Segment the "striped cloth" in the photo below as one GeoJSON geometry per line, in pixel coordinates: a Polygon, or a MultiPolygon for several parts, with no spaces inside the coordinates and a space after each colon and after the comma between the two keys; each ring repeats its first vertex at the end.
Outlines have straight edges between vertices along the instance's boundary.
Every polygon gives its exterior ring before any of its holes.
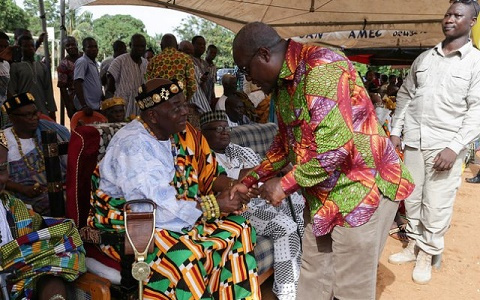
{"type": "Polygon", "coordinates": [[[0,248],[0,264],[3,269],[14,273],[7,281],[11,299],[32,299],[36,281],[40,276],[49,274],[61,277],[68,281],[74,281],[81,273],[86,272],[85,259],[85,251],[79,234],[72,220],[47,218],[43,219],[37,214],[30,210],[18,199],[4,192],[0,196],[1,201],[7,212],[7,219],[14,239],[0,248]]]}
{"type": "MultiPolygon", "coordinates": [[[[146,261],[151,267],[150,277],[144,282],[145,286],[143,295],[144,299],[261,299],[255,258],[253,250],[256,240],[255,230],[242,216],[230,215],[205,223],[197,222],[191,230],[184,230],[180,233],[161,229],[156,229],[154,240],[155,245],[153,253],[148,255],[146,261]]],[[[121,198],[114,198],[100,192],[93,192],[91,201],[92,211],[89,220],[89,226],[107,231],[124,231],[122,210],[125,200],[121,198]]],[[[120,261],[119,249],[118,245],[101,245],[101,249],[109,256],[120,261]]],[[[92,178],[93,189],[98,191],[99,178],[98,167],[92,178]]]]}

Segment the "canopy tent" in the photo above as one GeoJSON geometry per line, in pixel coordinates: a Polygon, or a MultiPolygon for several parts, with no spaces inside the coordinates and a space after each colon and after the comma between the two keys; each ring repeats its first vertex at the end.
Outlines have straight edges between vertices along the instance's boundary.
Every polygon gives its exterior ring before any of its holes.
{"type": "MultiPolygon", "coordinates": [[[[210,20],[231,30],[236,33],[248,22],[261,21],[270,25],[276,29],[283,38],[312,35],[319,35],[336,32],[336,35],[350,35],[351,31],[359,32],[359,37],[365,31],[374,35],[380,34],[379,38],[356,38],[357,42],[363,41],[357,45],[352,45],[329,39],[331,46],[346,48],[355,47],[378,47],[378,43],[383,43],[379,46],[400,47],[406,46],[415,47],[433,46],[443,38],[440,22],[449,4],[448,0],[435,1],[417,0],[213,0],[70,0],[70,8],[77,8],[83,5],[141,5],[158,7],[177,10],[192,14],[210,20]]],[[[351,42],[351,38],[346,40],[351,42]]]]}

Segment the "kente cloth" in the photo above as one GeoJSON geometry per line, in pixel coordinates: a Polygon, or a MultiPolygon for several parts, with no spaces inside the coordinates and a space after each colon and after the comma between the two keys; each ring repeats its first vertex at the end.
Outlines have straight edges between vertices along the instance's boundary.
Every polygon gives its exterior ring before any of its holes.
{"type": "MultiPolygon", "coordinates": [[[[225,171],[219,167],[204,137],[188,123],[185,131],[173,135],[175,151],[177,155],[177,165],[185,175],[188,186],[185,200],[177,200],[175,196],[183,194],[182,174],[174,171],[172,152],[170,141],[162,142],[151,136],[138,120],[134,120],[118,131],[108,146],[107,152],[92,179],[93,192],[91,202],[91,209],[88,221],[89,226],[106,231],[125,231],[122,210],[126,199],[150,198],[157,203],[157,216],[154,252],[148,256],[146,261],[152,269],[149,278],[145,281],[144,299],[260,299],[257,269],[253,249],[256,239],[255,231],[244,217],[231,215],[209,220],[205,225],[198,220],[202,213],[196,207],[196,196],[211,194],[214,180],[225,171]]],[[[112,258],[120,260],[118,245],[101,245],[102,250],[112,258]]]]}
{"type": "MultiPolygon", "coordinates": [[[[286,199],[277,207],[271,205],[261,198],[253,198],[248,205],[248,209],[242,214],[253,226],[256,230],[257,234],[268,237],[273,241],[274,253],[274,277],[273,290],[279,300],[295,299],[300,272],[301,260],[301,240],[304,230],[303,212],[305,205],[303,197],[297,193],[293,193],[291,197],[293,212],[292,212],[286,199]]],[[[238,179],[240,170],[246,168],[254,167],[260,163],[260,158],[252,149],[231,143],[226,148],[224,153],[216,153],[217,160],[225,169],[229,177],[238,179]]]]}
{"type": "Polygon", "coordinates": [[[148,64],[146,74],[145,76],[147,81],[156,78],[162,78],[171,80],[176,79],[180,82],[182,82],[184,87],[184,93],[187,100],[190,100],[193,96],[197,89],[197,85],[195,77],[195,72],[192,58],[188,55],[170,47],[165,49],[159,54],[152,58],[148,64]]]}
{"type": "MultiPolygon", "coordinates": [[[[8,143],[9,150],[8,155],[10,180],[17,183],[25,185],[33,185],[38,182],[42,187],[47,187],[47,182],[46,173],[44,169],[45,164],[44,162],[43,153],[39,153],[32,138],[30,139],[19,139],[24,156],[22,157],[19,151],[18,144],[12,133],[12,128],[8,128],[4,130],[8,143]]],[[[39,120],[39,124],[36,133],[36,138],[39,149],[42,149],[41,131],[52,130],[57,132],[57,138],[58,142],[69,142],[70,134],[65,127],[56,123],[45,120],[39,120]]],[[[42,215],[49,215],[49,205],[48,194],[46,191],[34,198],[30,198],[20,193],[11,193],[16,197],[22,200],[27,204],[31,205],[34,211],[42,215]]],[[[66,155],[60,157],[60,164],[62,175],[62,181],[65,181],[66,167],[66,155]]]]}
{"type": "Polygon", "coordinates": [[[287,195],[301,188],[307,201],[312,219],[313,232],[317,237],[327,234],[336,226],[355,227],[367,223],[378,206],[382,194],[392,200],[404,200],[413,190],[414,186],[412,177],[398,156],[375,115],[374,108],[361,80],[352,64],[344,55],[322,47],[301,44],[290,40],[277,83],[277,87],[272,96],[277,112],[279,130],[262,164],[251,172],[243,181],[248,186],[270,178],[290,162],[295,166],[281,180],[281,185],[287,195]]]}
{"type": "Polygon", "coordinates": [[[32,299],[36,282],[40,277],[47,274],[59,276],[68,281],[73,281],[81,274],[86,272],[85,259],[85,252],[82,241],[74,223],[67,219],[42,218],[41,216],[28,209],[22,201],[3,191],[0,195],[2,203],[1,209],[6,209],[7,220],[0,220],[4,222],[8,222],[14,239],[0,248],[0,263],[2,268],[12,274],[7,281],[7,288],[10,294],[10,299],[32,299]]]}
{"type": "Polygon", "coordinates": [[[115,58],[110,65],[107,72],[115,79],[115,91],[114,96],[122,98],[128,103],[125,108],[126,116],[135,115],[139,115],[139,108],[136,103],[135,98],[138,95],[139,87],[145,83],[145,75],[147,67],[147,60],[141,56],[141,64],[137,64],[131,57],[130,53],[125,53],[115,58]]]}

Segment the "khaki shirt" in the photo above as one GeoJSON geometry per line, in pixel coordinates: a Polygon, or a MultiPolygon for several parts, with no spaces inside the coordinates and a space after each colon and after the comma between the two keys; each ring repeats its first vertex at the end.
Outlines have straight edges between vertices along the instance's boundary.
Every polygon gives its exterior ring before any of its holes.
{"type": "Polygon", "coordinates": [[[480,134],[480,51],[474,48],[471,41],[458,50],[446,55],[442,52],[442,43],[437,44],[434,48],[423,53],[413,62],[410,72],[399,91],[397,97],[396,111],[393,117],[391,135],[400,136],[403,132],[403,140],[407,146],[423,149],[442,149],[447,147],[458,154],[463,148],[480,134]]]}

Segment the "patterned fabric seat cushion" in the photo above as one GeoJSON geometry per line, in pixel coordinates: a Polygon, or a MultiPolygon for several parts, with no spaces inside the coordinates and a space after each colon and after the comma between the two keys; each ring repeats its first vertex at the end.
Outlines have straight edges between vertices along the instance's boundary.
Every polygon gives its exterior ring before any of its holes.
{"type": "Polygon", "coordinates": [[[254,124],[242,125],[233,127],[231,134],[231,142],[238,145],[251,148],[254,151],[262,158],[265,156],[266,152],[270,146],[278,130],[278,126],[274,123],[268,123],[262,124],[254,124]]]}

